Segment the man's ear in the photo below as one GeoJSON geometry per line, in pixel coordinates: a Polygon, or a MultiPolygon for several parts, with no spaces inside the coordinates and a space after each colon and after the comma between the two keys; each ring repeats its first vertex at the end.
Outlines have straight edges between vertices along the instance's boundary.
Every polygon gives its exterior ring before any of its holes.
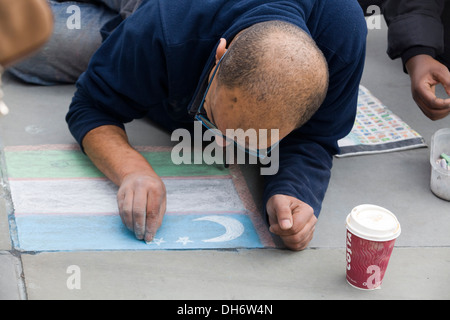
{"type": "Polygon", "coordinates": [[[216,51],[216,65],[218,64],[220,60],[226,52],[227,51],[226,46],[227,48],[227,43],[226,39],[222,38],[221,39],[216,51]]]}

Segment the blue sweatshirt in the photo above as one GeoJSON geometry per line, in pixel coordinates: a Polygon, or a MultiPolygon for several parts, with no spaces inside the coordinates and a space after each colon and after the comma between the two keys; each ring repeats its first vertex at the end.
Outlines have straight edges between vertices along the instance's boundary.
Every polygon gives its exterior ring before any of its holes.
{"type": "Polygon", "coordinates": [[[354,123],[356,112],[359,83],[363,72],[367,29],[361,8],[354,0],[191,0],[153,0],[145,2],[136,12],[117,27],[107,38],[92,59],[87,71],[79,79],[76,92],[66,118],[71,132],[80,145],[85,135],[91,130],[103,125],[114,125],[124,128],[124,123],[147,116],[169,130],[174,130],[194,120],[188,112],[193,99],[199,91],[204,90],[202,84],[215,62],[215,52],[221,37],[229,43],[238,32],[256,23],[273,20],[280,20],[297,25],[311,35],[326,58],[329,66],[330,84],[326,99],[320,109],[309,122],[283,139],[279,147],[280,159],[279,170],[276,175],[266,177],[263,197],[264,205],[271,196],[281,194],[295,197],[313,207],[316,217],[320,213],[322,202],[329,183],[332,165],[332,156],[339,151],[337,141],[349,133],[354,123]]]}

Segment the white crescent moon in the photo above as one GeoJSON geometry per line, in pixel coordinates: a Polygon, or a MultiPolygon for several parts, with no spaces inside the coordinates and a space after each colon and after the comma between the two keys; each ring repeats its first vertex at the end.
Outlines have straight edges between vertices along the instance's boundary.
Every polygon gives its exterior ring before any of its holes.
{"type": "Polygon", "coordinates": [[[208,243],[215,242],[213,243],[220,242],[224,242],[231,241],[240,237],[244,233],[245,229],[241,222],[235,219],[223,216],[208,216],[193,220],[194,221],[209,221],[217,223],[223,226],[226,230],[225,234],[215,238],[204,240],[201,241],[205,242],[210,242],[208,243]]]}

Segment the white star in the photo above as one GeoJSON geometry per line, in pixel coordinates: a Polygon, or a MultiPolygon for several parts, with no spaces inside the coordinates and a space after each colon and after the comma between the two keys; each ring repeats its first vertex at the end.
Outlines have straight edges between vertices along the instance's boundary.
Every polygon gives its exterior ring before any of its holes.
{"type": "Polygon", "coordinates": [[[162,239],[164,238],[156,239],[158,238],[154,238],[152,242],[146,243],[149,244],[157,244],[155,245],[160,246],[161,244],[167,242],[162,239]]]}
{"type": "Polygon", "coordinates": [[[179,239],[175,242],[179,243],[183,243],[181,244],[186,245],[187,243],[191,243],[195,241],[193,241],[189,240],[189,237],[179,237],[179,239]]]}

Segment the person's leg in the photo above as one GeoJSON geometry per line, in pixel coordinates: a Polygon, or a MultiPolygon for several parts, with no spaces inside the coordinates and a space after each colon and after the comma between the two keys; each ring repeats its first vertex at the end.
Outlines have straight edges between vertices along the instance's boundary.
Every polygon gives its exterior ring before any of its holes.
{"type": "Polygon", "coordinates": [[[101,44],[102,40],[100,29],[109,21],[117,16],[117,13],[106,7],[100,4],[72,2],[59,2],[51,0],[50,3],[54,16],[54,29],[53,34],[50,40],[37,54],[18,64],[8,71],[25,82],[42,85],[51,85],[65,83],[75,83],[80,75],[86,70],[91,57],[101,44]]]}

